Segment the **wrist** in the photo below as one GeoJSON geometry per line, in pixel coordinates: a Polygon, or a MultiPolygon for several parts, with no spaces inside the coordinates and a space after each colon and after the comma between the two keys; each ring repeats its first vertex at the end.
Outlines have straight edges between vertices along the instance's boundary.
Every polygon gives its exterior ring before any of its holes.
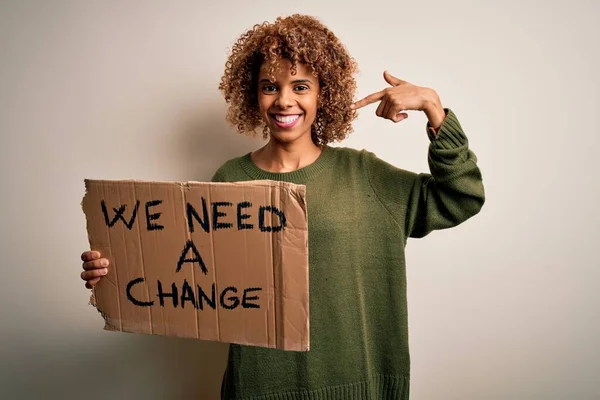
{"type": "Polygon", "coordinates": [[[441,103],[441,101],[437,93],[432,89],[428,89],[426,98],[424,111],[432,128],[437,131],[437,130],[442,124],[446,116],[445,111],[441,103]]]}

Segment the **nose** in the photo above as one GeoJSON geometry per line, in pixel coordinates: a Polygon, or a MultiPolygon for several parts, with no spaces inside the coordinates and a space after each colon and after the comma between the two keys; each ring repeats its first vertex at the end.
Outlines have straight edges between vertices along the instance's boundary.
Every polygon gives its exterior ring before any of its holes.
{"type": "Polygon", "coordinates": [[[294,102],[293,95],[290,91],[286,89],[281,89],[283,90],[280,90],[275,101],[275,105],[280,108],[283,109],[292,107],[294,102]]]}

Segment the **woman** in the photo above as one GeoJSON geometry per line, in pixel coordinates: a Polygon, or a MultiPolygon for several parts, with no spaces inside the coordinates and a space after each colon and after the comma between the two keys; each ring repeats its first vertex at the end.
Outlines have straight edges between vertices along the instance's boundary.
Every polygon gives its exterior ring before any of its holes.
{"type": "MultiPolygon", "coordinates": [[[[317,20],[308,16],[295,15],[257,26],[243,34],[232,49],[220,87],[229,106],[227,120],[242,133],[252,133],[261,128],[269,143],[256,151],[228,161],[216,171],[212,181],[282,180],[306,185],[309,222],[310,326],[311,347],[309,352],[292,352],[231,344],[222,397],[231,399],[408,399],[410,370],[404,249],[408,237],[420,238],[435,230],[456,226],[478,213],[485,201],[481,174],[456,115],[442,104],[435,90],[410,84],[385,72],[384,77],[389,86],[354,103],[356,65],[336,36],[317,20]],[[376,115],[397,123],[408,117],[407,110],[423,111],[427,117],[430,174],[418,174],[389,165],[370,152],[328,146],[347,137],[358,109],[377,102],[376,115]]],[[[92,288],[104,274],[109,262],[94,250],[82,253],[85,287],[92,288]]]]}

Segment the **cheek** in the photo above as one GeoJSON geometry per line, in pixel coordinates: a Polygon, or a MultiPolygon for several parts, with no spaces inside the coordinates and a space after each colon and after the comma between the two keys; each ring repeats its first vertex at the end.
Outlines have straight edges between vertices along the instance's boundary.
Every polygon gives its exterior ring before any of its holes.
{"type": "Polygon", "coordinates": [[[307,115],[306,116],[311,120],[308,122],[313,122],[316,117],[317,111],[317,100],[313,99],[305,105],[304,109],[307,115]]]}
{"type": "Polygon", "coordinates": [[[269,108],[269,104],[261,103],[259,101],[258,111],[260,118],[266,122],[267,121],[268,121],[269,116],[267,111],[269,108]]]}
{"type": "Polygon", "coordinates": [[[259,96],[257,100],[259,112],[262,114],[264,112],[265,108],[265,104],[264,99],[259,96]]]}
{"type": "Polygon", "coordinates": [[[259,94],[257,97],[257,102],[259,107],[259,111],[262,113],[266,112],[267,108],[268,110],[270,106],[270,98],[266,96],[259,94]]]}
{"type": "Polygon", "coordinates": [[[315,114],[317,110],[318,100],[316,97],[315,98],[307,99],[303,102],[302,103],[303,109],[308,113],[315,114]]]}

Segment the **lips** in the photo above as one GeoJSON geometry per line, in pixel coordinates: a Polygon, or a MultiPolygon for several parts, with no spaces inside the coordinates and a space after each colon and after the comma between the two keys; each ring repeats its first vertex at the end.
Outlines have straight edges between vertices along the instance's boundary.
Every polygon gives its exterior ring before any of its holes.
{"type": "Polygon", "coordinates": [[[303,114],[289,114],[285,115],[281,114],[271,114],[272,119],[274,120],[275,124],[281,128],[290,128],[296,125],[302,115],[303,114]]]}

